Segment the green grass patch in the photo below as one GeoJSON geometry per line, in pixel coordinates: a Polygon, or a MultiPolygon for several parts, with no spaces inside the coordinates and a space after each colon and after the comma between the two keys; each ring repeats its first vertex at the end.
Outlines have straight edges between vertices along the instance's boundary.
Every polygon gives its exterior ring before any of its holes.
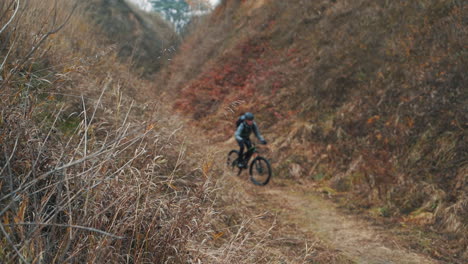
{"type": "Polygon", "coordinates": [[[71,135],[77,129],[80,124],[82,120],[78,116],[74,115],[71,115],[64,119],[62,119],[59,123],[58,121],[57,127],[60,132],[67,136],[71,135]]]}

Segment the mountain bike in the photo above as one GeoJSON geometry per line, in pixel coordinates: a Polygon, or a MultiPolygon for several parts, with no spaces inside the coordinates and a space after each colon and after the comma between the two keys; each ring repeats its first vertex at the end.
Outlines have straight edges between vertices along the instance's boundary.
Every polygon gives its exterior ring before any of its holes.
{"type": "Polygon", "coordinates": [[[241,168],[238,167],[239,157],[239,150],[231,150],[228,154],[227,161],[227,165],[233,169],[238,168],[239,170],[237,175],[240,175],[243,169],[249,169],[250,179],[255,185],[263,186],[267,184],[270,180],[272,174],[270,162],[265,158],[259,155],[255,144],[252,144],[252,147],[246,151],[243,155],[243,159],[245,164],[249,164],[249,161],[252,157],[253,159],[249,166],[241,168]]]}

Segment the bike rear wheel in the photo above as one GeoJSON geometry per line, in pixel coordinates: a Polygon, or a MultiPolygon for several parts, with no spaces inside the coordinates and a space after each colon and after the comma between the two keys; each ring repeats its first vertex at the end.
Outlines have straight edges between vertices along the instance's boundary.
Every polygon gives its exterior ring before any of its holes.
{"type": "Polygon", "coordinates": [[[237,175],[241,175],[240,174],[242,170],[241,168],[238,168],[239,153],[240,152],[236,150],[232,150],[228,153],[227,160],[227,166],[231,168],[233,170],[238,169],[238,171],[237,175]]]}
{"type": "Polygon", "coordinates": [[[230,167],[237,167],[237,164],[239,155],[239,151],[235,150],[231,150],[228,155],[227,158],[227,166],[230,167]]]}
{"type": "Polygon", "coordinates": [[[270,164],[268,160],[262,157],[256,157],[252,162],[249,169],[250,178],[253,183],[257,185],[262,186],[267,185],[270,180],[272,173],[270,164]]]}

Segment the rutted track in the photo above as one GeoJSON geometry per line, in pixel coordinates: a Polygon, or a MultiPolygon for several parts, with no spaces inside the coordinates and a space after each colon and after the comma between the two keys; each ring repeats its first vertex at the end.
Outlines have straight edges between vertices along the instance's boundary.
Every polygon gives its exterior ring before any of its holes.
{"type": "MultiPolygon", "coordinates": [[[[334,203],[324,199],[315,193],[309,191],[303,186],[289,186],[283,187],[272,185],[265,187],[255,187],[254,185],[244,184],[246,190],[259,208],[276,212],[278,216],[278,221],[285,223],[293,223],[299,228],[298,232],[310,232],[357,263],[381,264],[426,263],[438,263],[433,260],[400,246],[391,239],[392,235],[385,231],[383,227],[376,227],[365,221],[339,211],[334,203]]],[[[243,177],[238,180],[243,181],[247,179],[243,177]]]]}

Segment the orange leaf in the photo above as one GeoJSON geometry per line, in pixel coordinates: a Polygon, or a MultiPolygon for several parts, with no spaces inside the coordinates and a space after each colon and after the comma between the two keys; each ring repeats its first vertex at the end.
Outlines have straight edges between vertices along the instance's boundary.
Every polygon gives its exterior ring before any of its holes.
{"type": "Polygon", "coordinates": [[[172,189],[176,191],[178,190],[177,187],[176,187],[171,183],[167,183],[168,186],[172,189]]]}
{"type": "Polygon", "coordinates": [[[372,117],[367,120],[367,124],[371,124],[380,119],[380,116],[378,115],[376,115],[372,117]]]}
{"type": "Polygon", "coordinates": [[[218,233],[213,235],[213,239],[216,240],[220,238],[224,235],[224,232],[220,232],[218,233]]]}
{"type": "Polygon", "coordinates": [[[414,119],[410,118],[407,118],[407,122],[409,127],[412,128],[413,128],[415,123],[414,119]]]}
{"type": "Polygon", "coordinates": [[[153,123],[151,124],[149,124],[146,128],[146,132],[147,132],[151,130],[155,127],[155,124],[153,123]]]}

